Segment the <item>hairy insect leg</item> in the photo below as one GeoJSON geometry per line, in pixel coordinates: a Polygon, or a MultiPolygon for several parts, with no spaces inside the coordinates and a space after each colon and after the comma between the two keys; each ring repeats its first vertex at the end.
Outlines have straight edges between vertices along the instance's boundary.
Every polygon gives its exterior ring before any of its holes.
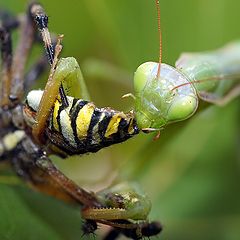
{"type": "Polygon", "coordinates": [[[201,100],[202,99],[204,101],[215,104],[221,106],[227,105],[230,102],[235,98],[239,96],[240,96],[240,84],[238,84],[225,95],[226,96],[220,97],[218,96],[213,93],[206,92],[200,91],[202,92],[198,93],[201,100]]]}
{"type": "Polygon", "coordinates": [[[10,31],[6,28],[0,23],[0,40],[1,48],[2,68],[1,75],[0,79],[2,79],[0,87],[0,106],[2,107],[11,105],[10,104],[9,97],[10,93],[11,81],[11,77],[12,57],[12,42],[11,38],[10,31]]]}

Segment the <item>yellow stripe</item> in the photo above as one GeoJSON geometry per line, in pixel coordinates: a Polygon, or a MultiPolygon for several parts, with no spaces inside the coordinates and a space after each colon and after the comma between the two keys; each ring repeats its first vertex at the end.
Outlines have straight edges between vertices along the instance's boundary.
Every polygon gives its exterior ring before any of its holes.
{"type": "Polygon", "coordinates": [[[87,136],[87,131],[89,127],[91,120],[93,112],[94,112],[95,106],[93,103],[87,103],[79,112],[76,120],[77,134],[79,139],[86,138],[87,136]]]}
{"type": "Polygon", "coordinates": [[[133,119],[130,119],[130,121],[128,131],[129,134],[133,134],[134,132],[133,123],[133,119]]]}
{"type": "Polygon", "coordinates": [[[115,133],[117,133],[118,129],[119,123],[120,122],[122,118],[122,114],[118,113],[118,114],[113,115],[108,125],[107,129],[105,133],[105,137],[107,138],[111,135],[115,133]]]}
{"type": "Polygon", "coordinates": [[[53,126],[55,130],[59,132],[59,126],[57,121],[58,113],[60,107],[60,103],[57,99],[55,102],[53,114],[53,126]]]}

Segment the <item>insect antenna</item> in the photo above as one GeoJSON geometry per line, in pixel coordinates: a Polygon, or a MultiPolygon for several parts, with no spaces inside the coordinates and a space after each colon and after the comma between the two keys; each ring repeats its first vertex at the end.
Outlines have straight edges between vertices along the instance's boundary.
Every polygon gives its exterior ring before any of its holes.
{"type": "Polygon", "coordinates": [[[207,78],[196,80],[191,81],[180,84],[172,88],[170,91],[173,91],[181,87],[189,85],[193,85],[199,83],[207,82],[210,81],[214,81],[229,80],[240,79],[240,75],[238,74],[231,74],[229,75],[225,75],[215,76],[207,78]]]}
{"type": "Polygon", "coordinates": [[[157,14],[158,27],[159,41],[159,62],[156,78],[159,79],[160,75],[161,66],[162,60],[162,40],[161,27],[161,23],[160,18],[161,20],[160,9],[160,4],[159,0],[156,0],[157,14]]]}

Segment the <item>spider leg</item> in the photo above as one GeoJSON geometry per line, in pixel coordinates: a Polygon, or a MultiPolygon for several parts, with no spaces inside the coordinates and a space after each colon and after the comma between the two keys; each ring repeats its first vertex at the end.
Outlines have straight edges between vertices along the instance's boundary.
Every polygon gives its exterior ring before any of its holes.
{"type": "Polygon", "coordinates": [[[7,107],[10,105],[9,98],[11,82],[11,76],[12,56],[12,42],[11,38],[10,31],[0,23],[0,38],[1,50],[2,64],[2,68],[1,77],[0,77],[2,80],[0,88],[0,106],[3,107],[7,107]]]}

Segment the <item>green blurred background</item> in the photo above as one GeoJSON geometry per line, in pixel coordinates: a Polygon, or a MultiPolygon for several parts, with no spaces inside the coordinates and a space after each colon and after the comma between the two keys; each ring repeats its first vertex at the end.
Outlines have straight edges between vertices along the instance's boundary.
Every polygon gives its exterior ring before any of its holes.
{"type": "MultiPolygon", "coordinates": [[[[158,141],[152,141],[153,136],[142,134],[126,142],[80,158],[72,158],[65,161],[55,159],[56,164],[69,176],[82,186],[95,191],[107,186],[113,182],[132,180],[139,182],[152,200],[151,220],[160,220],[165,228],[159,239],[182,240],[199,239],[240,240],[240,196],[239,189],[240,177],[239,98],[224,107],[209,106],[187,121],[169,126],[163,131],[158,141]]],[[[41,0],[49,16],[50,28],[52,32],[64,34],[64,51],[61,56],[73,56],[78,59],[94,102],[100,106],[109,106],[123,110],[129,110],[133,104],[130,99],[121,100],[123,94],[133,91],[132,80],[135,69],[143,62],[158,59],[158,40],[155,0],[84,0],[55,1],[41,0]]],[[[174,64],[180,53],[187,51],[201,51],[217,48],[232,40],[240,38],[239,18],[240,4],[239,0],[161,0],[161,19],[163,39],[163,62],[174,64]]],[[[79,211],[50,198],[34,192],[25,187],[2,182],[0,188],[0,239],[81,239],[79,211]]],[[[28,0],[0,0],[0,6],[9,9],[15,13],[23,12],[26,8],[28,0]]],[[[43,49],[37,46],[31,59],[35,58],[43,49]]],[[[43,85],[47,76],[46,74],[38,84],[43,85]]]]}

